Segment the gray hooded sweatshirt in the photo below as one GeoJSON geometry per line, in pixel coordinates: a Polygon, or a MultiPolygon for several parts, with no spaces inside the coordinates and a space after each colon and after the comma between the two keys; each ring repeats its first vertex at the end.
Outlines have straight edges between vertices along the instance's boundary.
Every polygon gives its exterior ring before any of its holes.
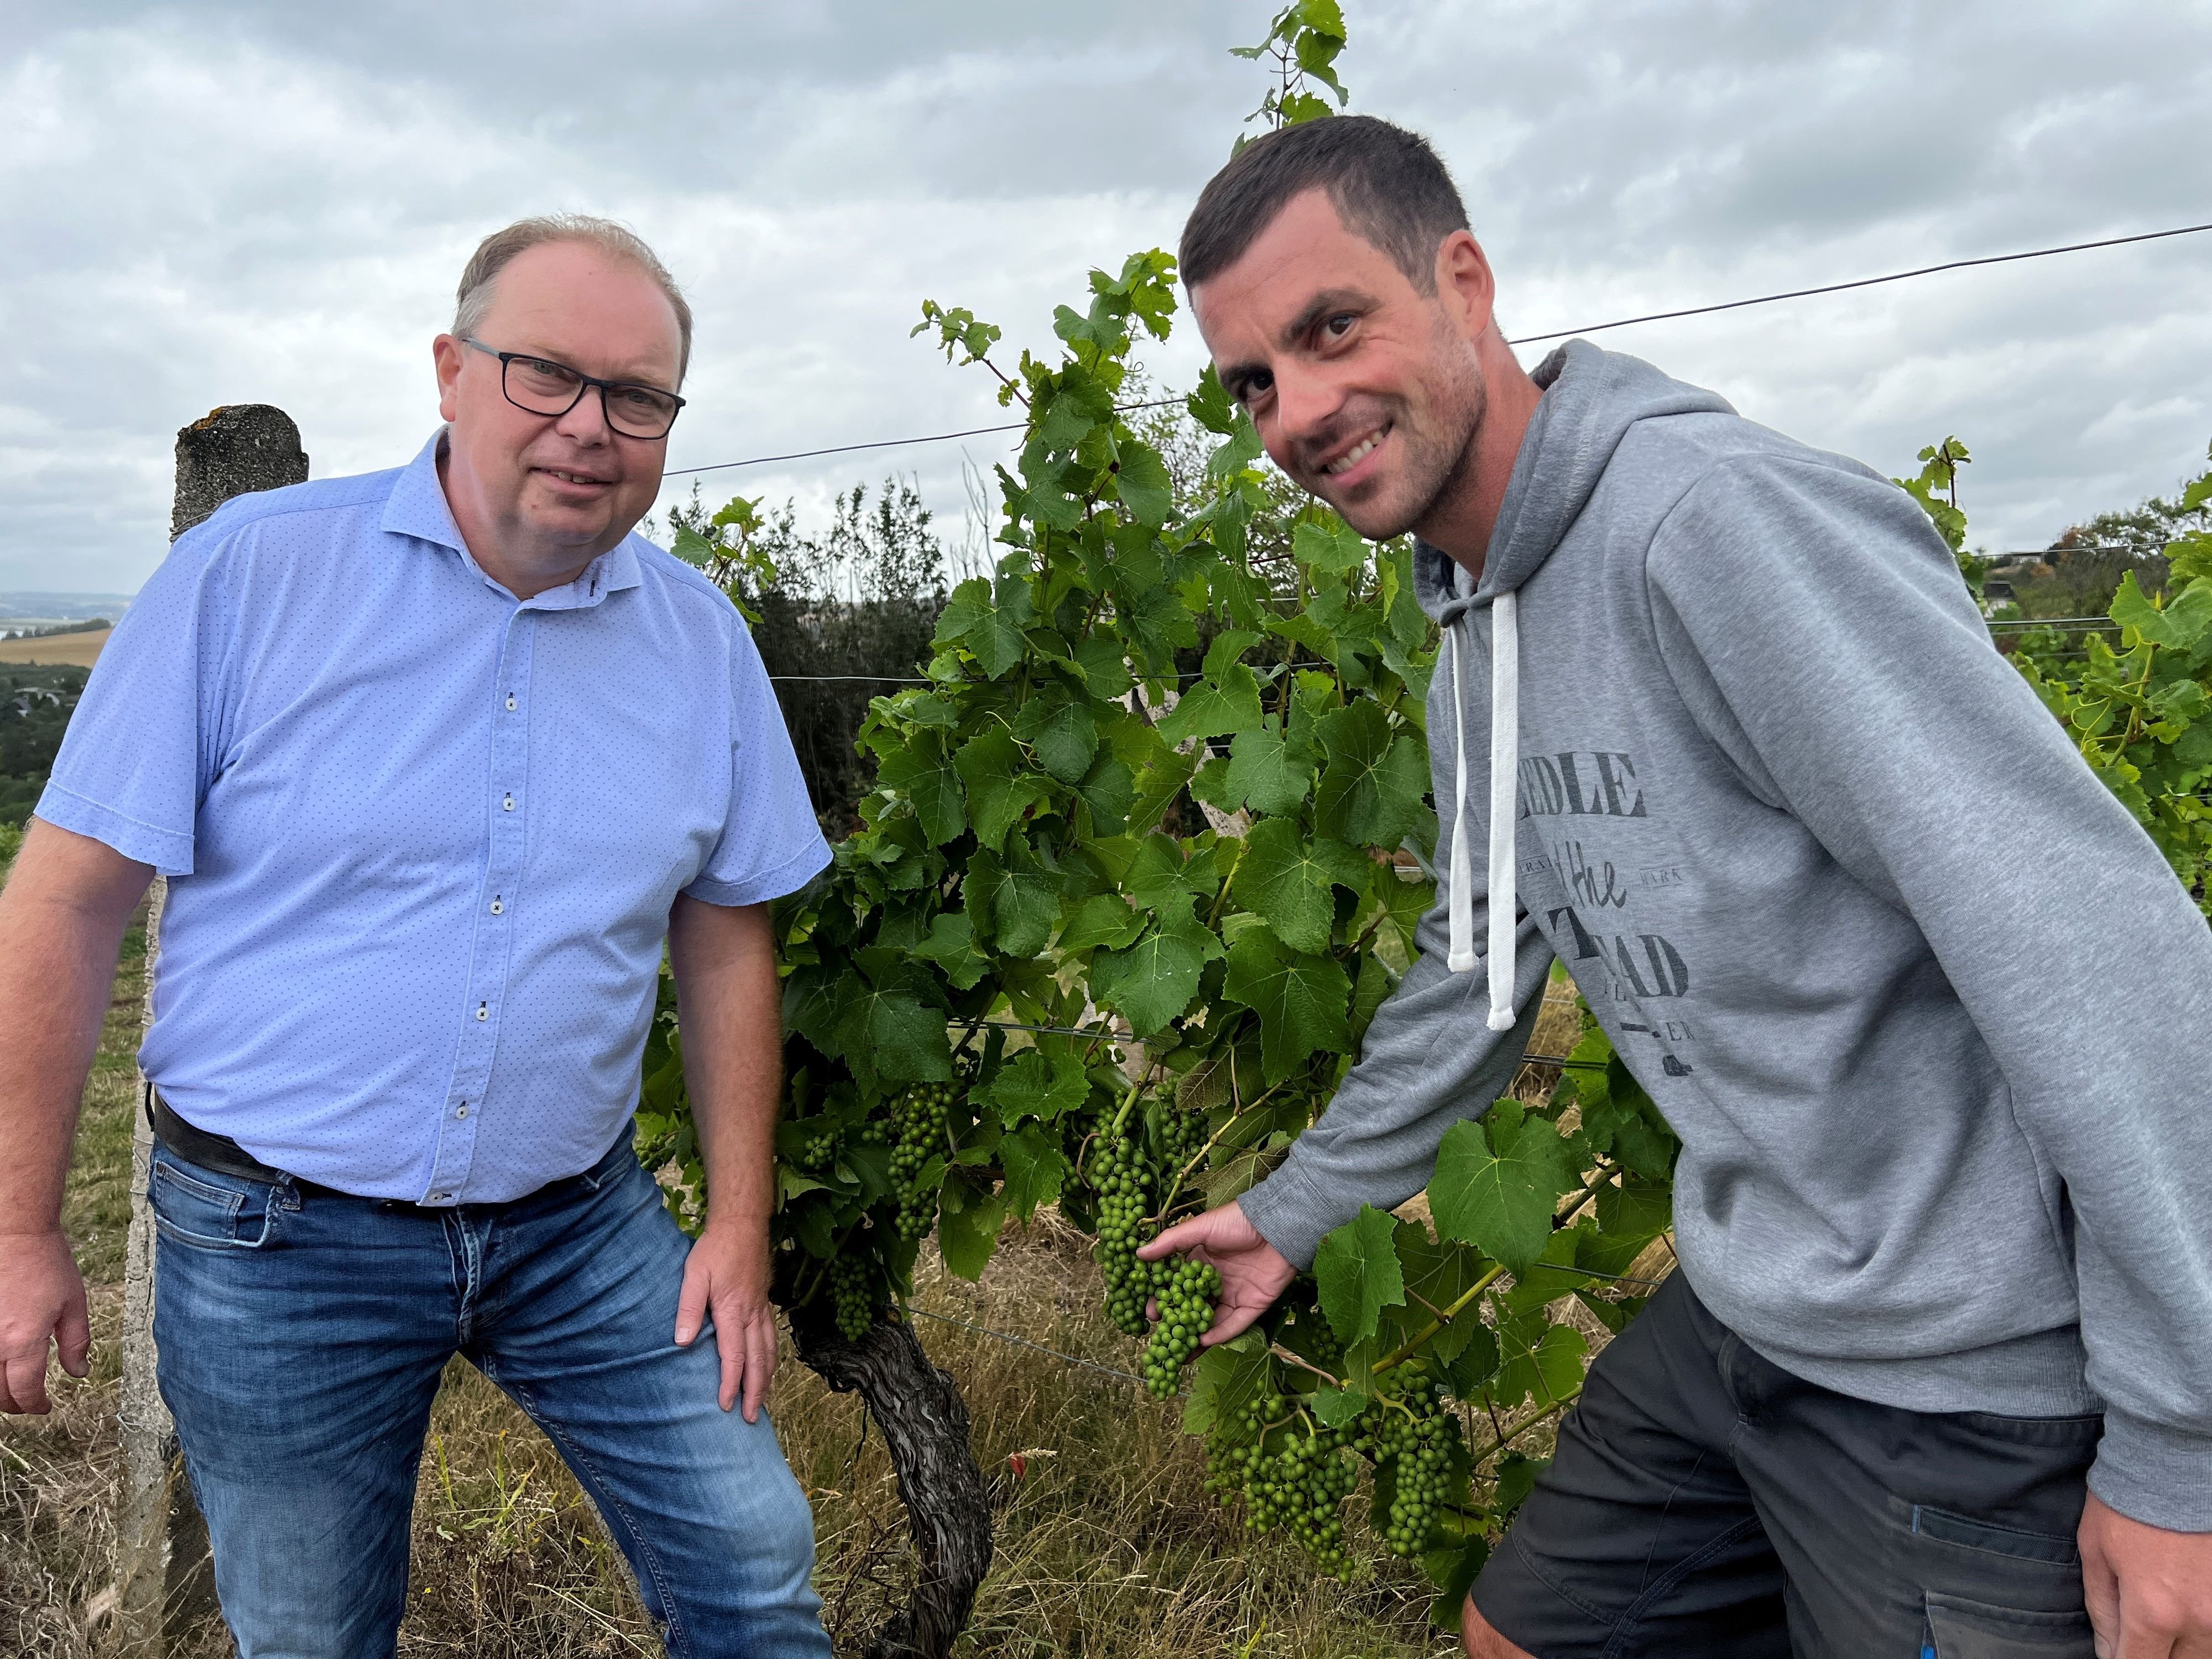
{"type": "Polygon", "coordinates": [[[1297,1263],[1364,1203],[1394,1206],[1426,1184],[1443,1131],[1502,1096],[1516,1070],[1553,956],[1564,960],[1623,1058],[1681,1138],[1674,1212],[1680,1268],[1713,1313],[1778,1365],[1844,1395],[1920,1411],[2106,1416],[2092,1489],[2122,1513],[2172,1529],[2212,1529],[2212,932],[2156,849],[1992,644],[1945,545],[1907,495],[1857,463],[1791,442],[1642,362],[1574,341],[1535,372],[1546,392],[1521,446],[1478,586],[1435,548],[1416,549],[1418,591],[1444,635],[1427,703],[1442,880],[1414,966],[1372,1021],[1357,1064],[1321,1121],[1241,1203],[1260,1232],[1297,1263]]]}

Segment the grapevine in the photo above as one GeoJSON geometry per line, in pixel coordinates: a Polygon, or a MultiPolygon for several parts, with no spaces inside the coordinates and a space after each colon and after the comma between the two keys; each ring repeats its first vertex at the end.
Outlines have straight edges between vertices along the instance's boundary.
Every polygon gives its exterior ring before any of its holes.
{"type": "MultiPolygon", "coordinates": [[[[962,307],[926,304],[920,332],[1027,412],[1022,448],[1000,470],[995,566],[950,595],[918,681],[876,698],[860,736],[876,779],[823,880],[773,907],[788,1036],[774,1236],[780,1297],[820,1309],[844,1334],[899,1315],[925,1244],[950,1274],[978,1279],[1004,1231],[1048,1206],[1093,1236],[1109,1320],[1143,1347],[1144,1382],[1161,1399],[1187,1387],[1183,1426],[1204,1437],[1212,1485],[1256,1528],[1286,1531],[1324,1571],[1357,1579],[1418,1558],[1446,1622],[1513,1496],[1497,1488],[1498,1464],[1578,1386],[1587,1345],[1558,1306],[1569,1297],[1616,1329],[1638,1305],[1619,1284],[1666,1225],[1674,1142],[1657,1111],[1589,1024],[1563,1081],[1455,1128],[1423,1222],[1367,1210],[1324,1241],[1314,1265],[1252,1330],[1206,1349],[1219,1279],[1208,1264],[1135,1259],[1162,1226],[1263,1181],[1334,1095],[1371,1018],[1414,961],[1437,843],[1424,721],[1436,634],[1414,598],[1410,545],[1370,545],[1264,466],[1257,434],[1210,370],[1175,412],[1134,422],[1132,356],[1141,338],[1167,339],[1180,301],[1172,258],[1153,250],[1091,275],[1088,295],[1055,314],[1056,353],[1002,355],[1000,330],[962,307]],[[1474,1457],[1457,1434],[1454,1401],[1480,1408],[1498,1443],[1474,1457]],[[1364,1481],[1382,1495],[1380,1514],[1352,1503],[1364,1481]]],[[[640,1139],[690,1224],[704,1213],[669,988],[647,1042],[640,1139]]],[[[1297,0],[1279,12],[1262,54],[1285,76],[1264,115],[1279,125],[1318,112],[1299,65],[1332,65],[1344,35],[1334,0],[1297,0]]]]}

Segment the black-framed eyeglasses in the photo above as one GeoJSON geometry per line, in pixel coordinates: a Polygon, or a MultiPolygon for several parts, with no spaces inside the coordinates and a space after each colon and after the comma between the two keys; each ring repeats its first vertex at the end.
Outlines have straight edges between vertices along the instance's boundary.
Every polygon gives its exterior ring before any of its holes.
{"type": "Polygon", "coordinates": [[[686,400],[675,393],[641,383],[595,378],[558,362],[525,353],[497,350],[471,337],[461,337],[465,344],[498,359],[502,365],[502,389],[507,402],[537,416],[556,417],[568,414],[591,388],[599,388],[608,427],[620,434],[642,440],[656,440],[666,435],[686,400]]]}

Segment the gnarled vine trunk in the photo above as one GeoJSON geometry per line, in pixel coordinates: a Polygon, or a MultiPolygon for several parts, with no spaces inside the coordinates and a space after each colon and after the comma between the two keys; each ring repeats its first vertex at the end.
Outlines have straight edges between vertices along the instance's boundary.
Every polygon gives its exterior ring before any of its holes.
{"type": "Polygon", "coordinates": [[[983,1479],[970,1445],[969,1411],[951,1376],[932,1364],[910,1325],[884,1314],[858,1341],[845,1341],[824,1313],[805,1308],[790,1320],[797,1354],[836,1392],[858,1391],[886,1443],[918,1559],[918,1579],[909,1601],[873,1634],[864,1650],[869,1659],[943,1659],[966,1624],[993,1554],[992,1520],[983,1479]]]}

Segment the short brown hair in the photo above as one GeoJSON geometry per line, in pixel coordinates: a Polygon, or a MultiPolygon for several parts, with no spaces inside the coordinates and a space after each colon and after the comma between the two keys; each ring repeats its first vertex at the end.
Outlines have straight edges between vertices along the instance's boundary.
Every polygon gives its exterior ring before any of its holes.
{"type": "Polygon", "coordinates": [[[1179,267],[1186,286],[1201,283],[1235,263],[1291,200],[1310,189],[1326,190],[1345,226],[1388,255],[1421,293],[1434,291],[1437,247],[1455,230],[1469,228],[1464,204],[1445,167],[1423,137],[1372,116],[1334,116],[1275,131],[1248,144],[1207,183],[1186,224],[1180,244],[1179,267]]]}
{"type": "Polygon", "coordinates": [[[457,336],[475,335],[491,301],[495,280],[506,265],[531,247],[555,241],[582,242],[637,266],[654,280],[672,305],[678,325],[680,339],[679,385],[687,370],[694,327],[691,309],[674,279],[648,245],[631,229],[611,220],[585,215],[564,213],[524,217],[483,239],[467,263],[458,286],[456,314],[452,331],[457,336]]]}

